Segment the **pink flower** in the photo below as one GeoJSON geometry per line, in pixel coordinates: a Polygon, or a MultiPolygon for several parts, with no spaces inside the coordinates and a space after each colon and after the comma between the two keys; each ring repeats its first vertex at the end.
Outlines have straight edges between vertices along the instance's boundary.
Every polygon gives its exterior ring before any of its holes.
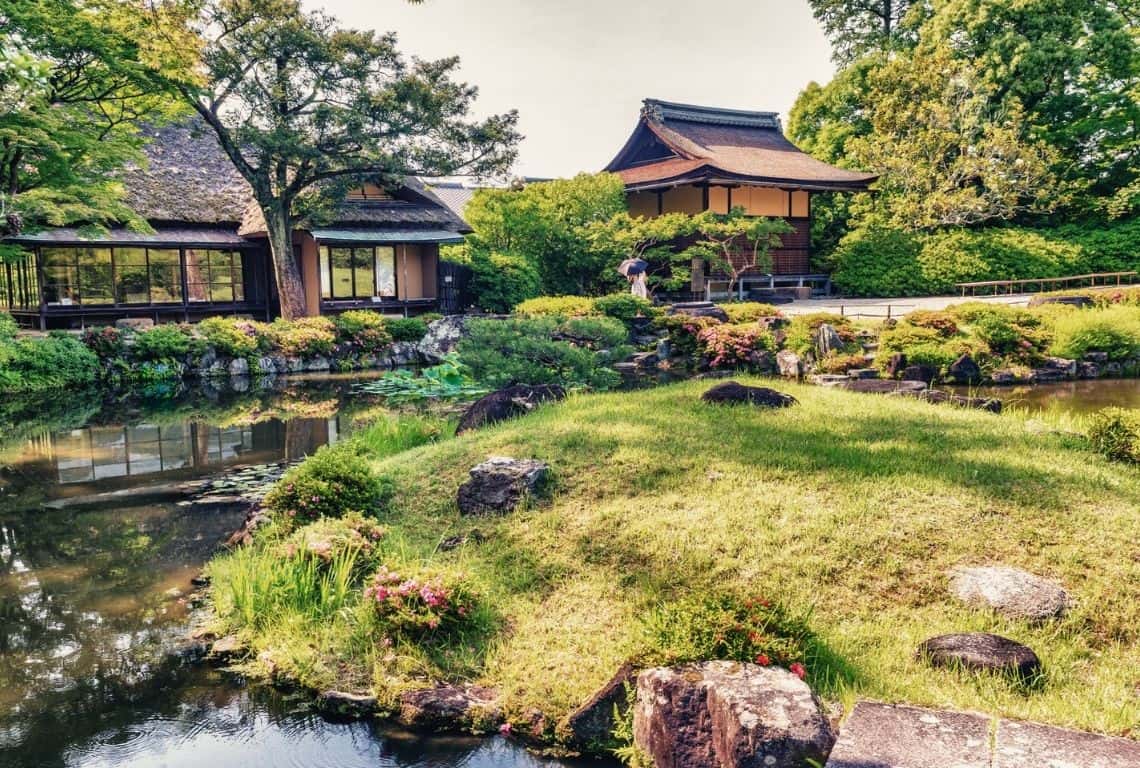
{"type": "Polygon", "coordinates": [[[512,726],[508,721],[500,725],[499,730],[500,735],[506,737],[510,737],[512,733],[512,726]]]}
{"type": "Polygon", "coordinates": [[[760,654],[756,655],[755,661],[757,665],[763,666],[767,666],[771,663],[769,657],[765,654],[760,654]]]}
{"type": "Polygon", "coordinates": [[[802,680],[806,675],[806,670],[802,664],[797,662],[790,665],[789,670],[791,672],[795,675],[802,680]]]}

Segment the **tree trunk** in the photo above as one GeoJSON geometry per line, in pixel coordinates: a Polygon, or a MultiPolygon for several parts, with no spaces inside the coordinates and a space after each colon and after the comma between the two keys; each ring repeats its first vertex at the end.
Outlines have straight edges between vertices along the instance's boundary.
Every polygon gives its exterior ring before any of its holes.
{"type": "Polygon", "coordinates": [[[308,315],[304,289],[299,269],[293,254],[291,223],[285,206],[278,204],[261,204],[265,219],[279,298],[282,319],[290,320],[308,315]]]}

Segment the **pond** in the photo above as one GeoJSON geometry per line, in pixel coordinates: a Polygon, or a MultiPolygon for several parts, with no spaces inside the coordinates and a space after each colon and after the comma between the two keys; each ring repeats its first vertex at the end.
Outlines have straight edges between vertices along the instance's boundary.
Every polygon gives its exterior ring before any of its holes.
{"type": "Polygon", "coordinates": [[[105,401],[79,392],[38,402],[4,404],[7,420],[0,428],[0,765],[6,766],[348,766],[551,766],[503,739],[420,738],[366,723],[330,722],[310,712],[306,700],[243,684],[235,677],[178,663],[167,654],[187,632],[191,580],[244,517],[241,511],[196,512],[151,492],[165,484],[232,472],[238,466],[288,463],[346,435],[380,403],[350,394],[360,375],[288,382],[246,392],[193,388],[168,399],[105,401]],[[118,492],[111,504],[101,495],[118,492]]]}
{"type": "Polygon", "coordinates": [[[955,387],[948,388],[961,394],[1002,399],[1006,408],[1020,408],[1032,411],[1042,411],[1055,410],[1076,415],[1085,415],[1110,406],[1129,408],[1140,408],[1140,379],[1103,379],[1060,382],[1044,384],[1019,386],[955,387]]]}

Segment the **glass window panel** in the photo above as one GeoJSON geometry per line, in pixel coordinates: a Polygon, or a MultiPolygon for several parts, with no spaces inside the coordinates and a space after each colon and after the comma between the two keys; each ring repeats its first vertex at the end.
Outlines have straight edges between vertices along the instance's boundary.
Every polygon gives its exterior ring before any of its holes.
{"type": "Polygon", "coordinates": [[[70,304],[77,303],[79,295],[78,286],[78,270],[71,266],[51,266],[44,268],[44,291],[45,299],[48,303],[61,304],[70,304]]]}
{"type": "Polygon", "coordinates": [[[182,297],[181,272],[180,266],[176,265],[154,264],[153,261],[150,268],[151,302],[180,302],[182,297]]]}
{"type": "Polygon", "coordinates": [[[108,304],[113,302],[112,283],[111,250],[106,248],[86,248],[78,250],[78,275],[80,286],[80,301],[85,304],[108,304]]]}
{"type": "Polygon", "coordinates": [[[135,265],[142,266],[146,264],[146,248],[114,248],[114,255],[116,267],[123,265],[135,265]]]}
{"type": "Polygon", "coordinates": [[[171,249],[149,249],[149,261],[151,265],[179,265],[179,251],[171,249]]]}
{"type": "Polygon", "coordinates": [[[386,297],[396,297],[396,289],[395,249],[391,246],[376,247],[376,295],[386,297]]]}
{"type": "Polygon", "coordinates": [[[321,297],[325,299],[332,298],[331,287],[330,270],[329,247],[321,247],[319,253],[319,265],[321,292],[321,297]]]}
{"type": "Polygon", "coordinates": [[[209,263],[212,268],[222,268],[229,269],[231,262],[231,253],[224,251],[216,251],[210,250],[208,254],[209,263]]]}
{"type": "Polygon", "coordinates": [[[240,302],[245,300],[244,287],[244,283],[240,280],[236,280],[232,286],[234,301],[240,302]]]}
{"type": "Polygon", "coordinates": [[[356,248],[355,252],[356,288],[356,298],[367,298],[373,296],[376,283],[375,266],[375,256],[373,248],[356,248]]]}
{"type": "Polygon", "coordinates": [[[210,273],[207,252],[203,250],[193,249],[185,250],[186,258],[186,276],[189,294],[187,298],[191,302],[202,302],[209,301],[209,277],[210,273]]]}
{"type": "Polygon", "coordinates": [[[332,248],[330,253],[332,284],[332,293],[334,298],[349,298],[353,297],[352,274],[352,248],[332,248]]]}
{"type": "Polygon", "coordinates": [[[116,263],[116,272],[115,276],[116,288],[116,300],[120,303],[145,303],[149,301],[147,268],[145,264],[116,263]]]}
{"type": "Polygon", "coordinates": [[[212,284],[210,287],[210,301],[215,302],[222,302],[229,303],[234,301],[234,295],[233,286],[229,284],[212,284]]]}
{"type": "Polygon", "coordinates": [[[40,250],[41,256],[41,263],[46,266],[65,266],[74,265],[76,257],[76,249],[72,248],[44,248],[40,250]]]}

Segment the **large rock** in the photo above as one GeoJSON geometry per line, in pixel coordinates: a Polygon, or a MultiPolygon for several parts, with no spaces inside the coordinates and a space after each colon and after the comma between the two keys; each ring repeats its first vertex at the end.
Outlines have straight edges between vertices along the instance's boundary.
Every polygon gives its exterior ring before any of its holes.
{"type": "Polygon", "coordinates": [[[1039,295],[1032,296],[1028,303],[1028,307],[1035,307],[1050,304],[1064,304],[1079,307],[1084,307],[1091,306],[1095,303],[1091,297],[1082,295],[1039,295]]]}
{"type": "Polygon", "coordinates": [[[1061,585],[1016,568],[1000,566],[958,568],[952,575],[951,591],[957,598],[970,605],[986,606],[1004,615],[1014,618],[1040,621],[1062,616],[1071,604],[1070,596],[1061,585]]]}
{"type": "Polygon", "coordinates": [[[637,746],[651,758],[656,768],[801,768],[810,760],[823,763],[836,737],[807,684],[786,670],[727,661],[713,661],[671,668],[657,668],[644,671],[637,678],[637,695],[634,710],[634,739],[637,746]]]}
{"type": "Polygon", "coordinates": [[[938,636],[924,641],[916,651],[916,656],[934,666],[943,667],[960,666],[970,670],[997,672],[1026,680],[1035,677],[1041,670],[1041,662],[1032,649],[1020,643],[1001,636],[987,633],[962,633],[938,636]]]}
{"type": "Polygon", "coordinates": [[[403,367],[417,362],[419,358],[418,344],[414,342],[394,342],[389,349],[389,356],[391,367],[403,367]]]}
{"type": "Polygon", "coordinates": [[[776,356],[776,362],[778,371],[781,376],[788,378],[798,379],[802,377],[804,370],[803,360],[793,351],[785,349],[778,352],[776,356]]]}
{"type": "Polygon", "coordinates": [[[1109,737],[1039,724],[1001,720],[997,728],[992,768],[1135,768],[1140,765],[1140,742],[1130,739],[1109,737]]]}
{"type": "Polygon", "coordinates": [[[950,377],[956,381],[962,383],[979,383],[982,379],[982,373],[980,368],[974,360],[967,354],[964,354],[948,366],[947,372],[950,377]]]}
{"type": "Polygon", "coordinates": [[[438,363],[448,354],[454,351],[459,343],[466,334],[468,318],[462,315],[451,315],[432,322],[428,326],[427,334],[416,344],[417,354],[426,362],[430,364],[438,363]]]}
{"type": "Polygon", "coordinates": [[[993,398],[965,396],[934,389],[926,389],[913,393],[902,393],[935,404],[948,404],[964,408],[982,410],[997,414],[1001,413],[1003,409],[1003,402],[999,399],[993,398]]]}
{"type": "MultiPolygon", "coordinates": [[[[990,768],[990,718],[975,714],[941,711],[871,702],[858,702],[841,729],[839,737],[826,764],[826,768],[990,768]]],[[[1019,768],[1039,768],[1027,764],[1019,768]]]]}
{"type": "Polygon", "coordinates": [[[557,727],[559,735],[575,747],[591,753],[599,753],[611,745],[615,724],[615,712],[624,713],[629,705],[627,689],[637,675],[633,663],[625,662],[615,674],[584,703],[566,717],[557,727]]]}
{"type": "Polygon", "coordinates": [[[461,434],[468,431],[509,419],[524,415],[541,403],[561,400],[566,397],[566,390],[561,385],[514,385],[489,394],[471,404],[463,414],[457,427],[456,433],[461,434]]]}
{"type": "Polygon", "coordinates": [[[797,400],[792,396],[769,388],[746,386],[734,381],[729,381],[715,386],[706,391],[701,398],[705,403],[720,404],[748,404],[761,407],[776,408],[788,407],[797,404],[797,400]]]}
{"type": "Polygon", "coordinates": [[[889,378],[906,378],[900,374],[908,367],[907,356],[903,353],[897,352],[890,355],[884,368],[884,371],[889,378]]]}
{"type": "Polygon", "coordinates": [[[458,493],[458,505],[461,513],[467,515],[507,514],[512,511],[527,498],[539,494],[549,475],[549,466],[544,462],[531,459],[517,459],[506,457],[492,457],[470,470],[470,478],[460,486],[458,493]]]}
{"type": "Polygon", "coordinates": [[[236,357],[231,360],[228,367],[228,374],[232,377],[244,377],[250,375],[250,368],[248,360],[244,358],[236,357]]]}
{"type": "Polygon", "coordinates": [[[155,326],[154,320],[150,318],[129,318],[120,318],[115,321],[115,327],[121,330],[141,331],[149,329],[155,326]]]}
{"type": "Polygon", "coordinates": [[[472,730],[486,730],[494,726],[502,718],[496,703],[497,697],[495,691],[485,687],[445,685],[405,692],[401,695],[399,718],[401,723],[415,729],[437,731],[468,732],[472,730]]]}
{"type": "Polygon", "coordinates": [[[693,317],[710,317],[726,324],[729,320],[727,313],[720,307],[711,302],[702,302],[686,302],[674,304],[668,308],[667,313],[670,315],[685,315],[693,317]]]}
{"type": "Polygon", "coordinates": [[[939,376],[939,370],[936,366],[924,364],[914,364],[904,367],[899,373],[898,379],[913,381],[921,381],[928,385],[932,383],[939,376]]]}
{"type": "Polygon", "coordinates": [[[839,353],[843,351],[843,342],[837,330],[830,324],[824,323],[819,326],[815,332],[814,337],[815,348],[819,359],[822,359],[834,353],[839,353]]]}

